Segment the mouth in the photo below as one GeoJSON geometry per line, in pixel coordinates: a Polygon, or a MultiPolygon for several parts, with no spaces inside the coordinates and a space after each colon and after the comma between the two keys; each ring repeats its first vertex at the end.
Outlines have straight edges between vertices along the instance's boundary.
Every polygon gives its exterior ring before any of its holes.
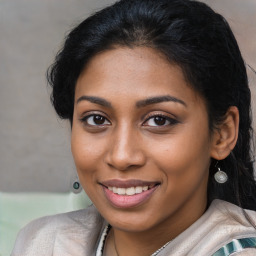
{"type": "Polygon", "coordinates": [[[160,186],[160,182],[150,182],[135,180],[122,181],[118,180],[111,180],[105,182],[99,183],[103,188],[104,193],[109,202],[113,205],[118,208],[127,208],[136,206],[140,205],[149,199],[153,194],[156,189],[160,186]]]}
{"type": "Polygon", "coordinates": [[[120,187],[112,187],[110,186],[106,188],[108,189],[114,193],[114,194],[123,195],[131,196],[136,194],[140,194],[151,189],[155,186],[157,186],[157,184],[153,185],[147,186],[140,186],[124,188],[120,187]]]}

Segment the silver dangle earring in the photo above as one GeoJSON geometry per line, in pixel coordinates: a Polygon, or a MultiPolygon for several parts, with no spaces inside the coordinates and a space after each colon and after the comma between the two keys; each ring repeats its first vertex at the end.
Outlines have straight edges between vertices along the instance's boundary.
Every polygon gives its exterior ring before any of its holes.
{"type": "Polygon", "coordinates": [[[217,182],[221,184],[226,183],[228,179],[228,177],[226,173],[219,168],[221,167],[217,167],[218,161],[215,166],[215,167],[217,170],[217,171],[214,176],[214,177],[216,181],[217,182]]]}

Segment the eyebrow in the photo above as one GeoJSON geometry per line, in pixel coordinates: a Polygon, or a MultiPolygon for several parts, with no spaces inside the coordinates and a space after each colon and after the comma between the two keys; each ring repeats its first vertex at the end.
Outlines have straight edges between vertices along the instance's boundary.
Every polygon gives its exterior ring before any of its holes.
{"type": "Polygon", "coordinates": [[[78,104],[80,102],[86,100],[84,101],[88,101],[94,103],[95,103],[102,106],[111,108],[112,107],[110,102],[102,98],[93,96],[81,96],[81,97],[77,99],[76,103],[78,104]]]}
{"type": "Polygon", "coordinates": [[[187,107],[187,104],[183,101],[182,100],[172,96],[168,95],[162,95],[164,96],[159,96],[147,98],[148,99],[138,101],[136,104],[136,105],[138,108],[147,106],[148,105],[160,103],[165,102],[172,102],[179,103],[187,107]]]}
{"type": "MultiPolygon", "coordinates": [[[[160,96],[152,97],[142,100],[136,102],[136,107],[140,108],[149,105],[165,102],[172,102],[179,103],[187,107],[186,103],[180,99],[177,98],[169,95],[162,95],[164,96],[160,96]]],[[[76,103],[78,104],[79,102],[84,101],[88,101],[102,106],[112,108],[112,106],[110,102],[102,98],[94,96],[86,96],[84,95],[77,99],[76,103]]]]}

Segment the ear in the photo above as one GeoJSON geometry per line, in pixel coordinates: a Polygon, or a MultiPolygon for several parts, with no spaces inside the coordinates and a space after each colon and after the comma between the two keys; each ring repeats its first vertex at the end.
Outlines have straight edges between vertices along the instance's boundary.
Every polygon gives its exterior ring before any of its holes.
{"type": "Polygon", "coordinates": [[[218,125],[218,126],[215,130],[212,138],[212,142],[211,157],[217,160],[222,160],[226,158],[228,156],[235,146],[237,141],[238,136],[239,124],[239,112],[236,106],[231,106],[227,111],[225,118],[222,123],[218,125]]]}

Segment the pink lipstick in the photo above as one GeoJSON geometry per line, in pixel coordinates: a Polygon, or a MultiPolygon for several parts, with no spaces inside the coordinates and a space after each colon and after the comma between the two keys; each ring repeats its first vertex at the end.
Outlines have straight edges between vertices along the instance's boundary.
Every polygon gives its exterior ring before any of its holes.
{"type": "Polygon", "coordinates": [[[120,180],[114,179],[116,180],[110,180],[99,183],[102,185],[104,193],[109,202],[114,206],[118,208],[129,208],[137,206],[142,204],[149,199],[158,187],[159,187],[160,183],[158,182],[153,182],[137,180],[120,180]]]}

